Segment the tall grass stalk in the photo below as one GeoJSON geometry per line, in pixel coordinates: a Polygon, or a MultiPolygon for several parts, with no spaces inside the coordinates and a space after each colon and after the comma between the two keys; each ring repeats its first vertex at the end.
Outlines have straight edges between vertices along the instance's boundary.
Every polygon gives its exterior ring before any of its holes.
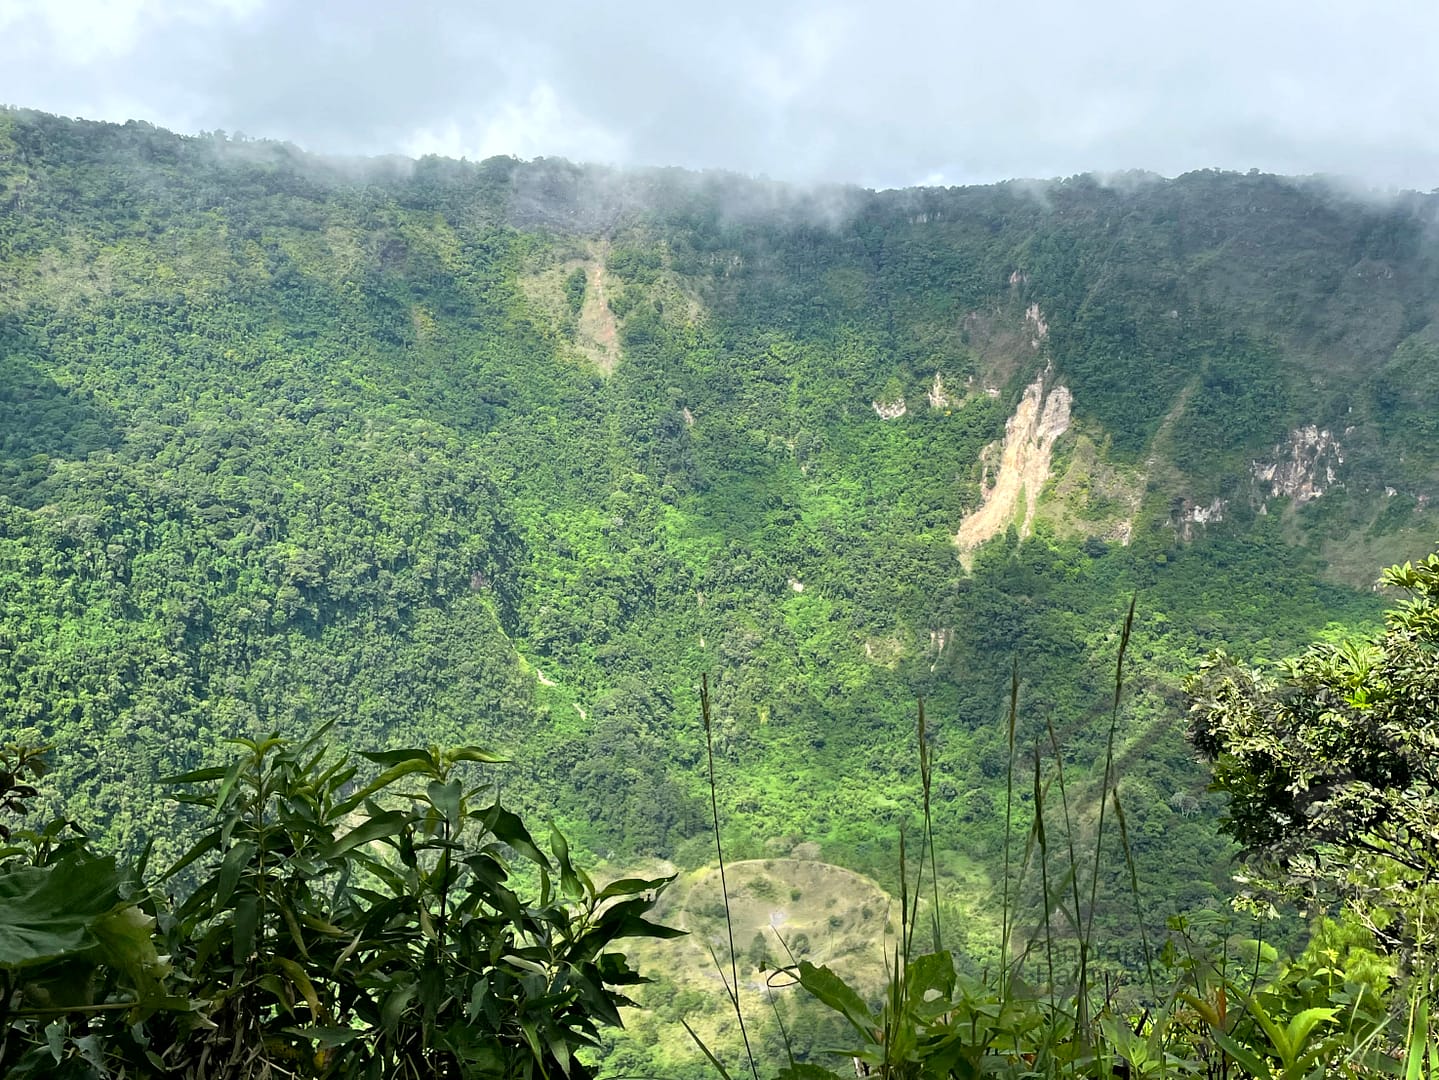
{"type": "Polygon", "coordinates": [[[912,948],[913,920],[910,918],[905,833],[901,827],[899,844],[901,904],[901,932],[895,946],[894,972],[888,983],[889,1003],[886,1028],[883,1039],[884,1047],[882,1076],[888,1076],[897,1065],[898,1035],[905,1016],[908,996],[908,971],[912,948]]]}
{"type": "Polygon", "coordinates": [[[1043,902],[1047,987],[1051,1019],[1057,1014],[1055,995],[1053,939],[1051,921],[1053,907],[1048,869],[1048,853],[1047,836],[1044,824],[1044,785],[1041,779],[1041,759],[1039,742],[1036,738],[1033,755],[1033,794],[1035,809],[1035,826],[1040,852],[1041,881],[1043,902]]]}
{"type": "MultiPolygon", "coordinates": [[[[1430,1031],[1432,992],[1435,977],[1431,958],[1421,957],[1411,977],[1403,1063],[1405,1080],[1418,1080],[1422,1077],[1439,1077],[1439,1041],[1430,1031]]],[[[1423,942],[1425,935],[1425,910],[1421,908],[1418,921],[1416,939],[1423,942]]]]}
{"type": "Polygon", "coordinates": [[[1094,844],[1094,864],[1084,931],[1079,945],[1080,959],[1078,997],[1080,1030],[1087,1038],[1091,1036],[1088,1008],[1089,982],[1089,960],[1102,858],[1106,805],[1113,780],[1114,750],[1123,685],[1123,668],[1131,634],[1137,598],[1132,597],[1123,627],[1116,659],[1114,690],[1111,718],[1106,745],[1105,763],[1099,801],[1098,819],[1094,844]]]}
{"type": "Polygon", "coordinates": [[[928,745],[924,702],[921,696],[918,700],[918,740],[924,828],[928,846],[932,887],[932,899],[931,922],[933,952],[943,952],[942,930],[940,918],[940,902],[938,888],[938,869],[931,815],[932,765],[928,745]]]}
{"type": "MultiPolygon", "coordinates": [[[[908,879],[913,838],[901,830],[899,838],[899,935],[884,955],[889,978],[879,1012],[830,970],[799,962],[801,985],[851,1023],[861,1038],[855,1059],[857,1074],[888,1080],[1019,1078],[1115,1080],[1119,1077],[1302,1080],[1325,1075],[1439,1078],[1439,1025],[1433,1021],[1436,971],[1426,969],[1411,976],[1408,1011],[1370,1012],[1368,992],[1326,965],[1323,985],[1313,976],[1322,957],[1270,968],[1276,955],[1254,940],[1252,957],[1240,960],[1227,935],[1216,956],[1198,949],[1183,920],[1176,923],[1188,959],[1178,952],[1157,956],[1149,941],[1133,844],[1118,781],[1119,716],[1136,603],[1131,600],[1119,639],[1091,857],[1075,834],[1085,824],[1070,808],[1063,756],[1052,718],[1044,720],[1054,772],[1046,774],[1041,737],[1034,738],[1031,762],[1018,760],[1018,664],[1012,668],[1007,725],[1008,756],[1004,818],[1000,967],[976,980],[956,973],[943,949],[931,802],[932,775],[925,708],[920,702],[917,729],[924,829],[915,881],[908,879]],[[1136,920],[1150,999],[1138,1015],[1125,1011],[1117,986],[1094,971],[1098,902],[1111,800],[1136,920]],[[1016,769],[1030,768],[1034,817],[1021,855],[1015,846],[1016,769]],[[933,955],[914,954],[920,898],[933,896],[933,955]],[[1056,780],[1066,839],[1050,867],[1050,784],[1056,780]],[[1025,883],[1034,857],[1038,859],[1044,925],[1031,922],[1033,885],[1025,883]],[[1173,991],[1161,996],[1156,966],[1168,964],[1179,972],[1173,991]],[[1043,963],[1048,988],[1031,987],[1023,976],[1043,963]],[[1055,953],[1071,932],[1079,947],[1076,960],[1055,953]],[[934,878],[930,891],[922,884],[926,857],[934,878]]],[[[792,1059],[785,1080],[839,1080],[839,1074],[792,1059]]],[[[1084,808],[1094,806],[1086,783],[1084,808]]]]}
{"type": "Polygon", "coordinates": [[[1004,858],[1001,915],[1001,943],[999,973],[999,990],[1001,998],[1007,997],[1007,992],[1012,913],[1010,892],[1011,876],[1011,838],[1012,834],[1015,742],[1019,685],[1017,657],[1012,664],[1011,683],[1007,724],[1007,744],[1008,748],[1004,837],[1004,858]]]}
{"type": "Polygon", "coordinates": [[[1079,878],[1077,870],[1079,864],[1074,842],[1074,830],[1070,814],[1064,775],[1063,759],[1051,718],[1046,717],[1046,727],[1055,762],[1056,776],[1060,794],[1060,801],[1064,816],[1069,868],[1067,875],[1071,891],[1072,905],[1071,927],[1077,939],[1081,936],[1079,878]]]}
{"type": "Polygon", "coordinates": [[[1160,1001],[1153,964],[1153,960],[1143,915],[1137,871],[1127,828],[1127,822],[1119,796],[1117,782],[1111,791],[1116,819],[1119,826],[1123,851],[1128,872],[1136,919],[1139,930],[1152,1001],[1156,1004],[1160,1001]]]}
{"type": "MultiPolygon", "coordinates": [[[[725,979],[723,968],[716,956],[711,952],[734,1010],[745,1047],[746,1056],[753,1079],[758,1080],[758,1073],[749,1038],[739,997],[739,984],[736,952],[717,802],[717,784],[713,753],[712,718],[707,675],[703,675],[701,686],[701,705],[707,752],[708,776],[712,808],[712,817],[728,940],[730,980],[725,979]]],[[[700,1042],[701,1048],[715,1065],[720,1063],[700,1042]]],[[[686,1028],[698,1044],[698,1038],[687,1023],[686,1028]]]]}

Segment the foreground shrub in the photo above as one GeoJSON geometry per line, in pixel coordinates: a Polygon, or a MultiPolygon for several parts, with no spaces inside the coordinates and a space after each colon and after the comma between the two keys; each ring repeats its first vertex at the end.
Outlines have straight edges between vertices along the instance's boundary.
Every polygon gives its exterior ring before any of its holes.
{"type": "MultiPolygon", "coordinates": [[[[572,865],[563,836],[552,831],[546,856],[519,818],[461,777],[471,765],[497,760],[477,748],[397,750],[363,755],[381,771],[361,786],[356,766],[315,738],[297,745],[278,738],[241,742],[231,763],[173,778],[185,790],[177,799],[200,809],[207,829],[184,857],[153,881],[92,854],[84,837],[62,822],[38,831],[16,830],[0,861],[0,1020],[5,1025],[0,1074],[17,1076],[340,1077],[591,1077],[577,1052],[596,1044],[599,1027],[619,1024],[624,987],[641,981],[611,946],[623,937],[676,935],[644,918],[668,879],[625,879],[600,888],[572,865]],[[180,881],[193,882],[173,904],[160,891],[180,881]],[[534,886],[527,897],[514,881],[518,862],[534,886]]],[[[22,813],[29,787],[6,806],[22,813]]],[[[31,773],[39,768],[34,756],[20,756],[31,773]]]]}

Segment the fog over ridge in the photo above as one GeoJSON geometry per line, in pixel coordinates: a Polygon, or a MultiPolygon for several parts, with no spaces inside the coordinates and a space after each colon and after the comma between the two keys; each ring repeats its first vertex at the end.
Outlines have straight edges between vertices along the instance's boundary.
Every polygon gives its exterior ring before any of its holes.
{"type": "Polygon", "coordinates": [[[973,3],[946,5],[899,0],[883,12],[860,3],[791,1],[683,8],[641,0],[613,9],[563,2],[477,8],[460,0],[422,0],[403,7],[372,1],[303,4],[279,0],[0,0],[0,102],[97,119],[145,119],[179,131],[236,130],[330,154],[557,157],[614,164],[719,169],[789,181],[885,188],[1147,170],[1170,176],[1200,168],[1346,176],[1359,188],[1431,190],[1439,185],[1439,74],[1422,44],[1439,38],[1439,8],[1413,0],[1386,0],[1366,6],[1225,0],[1201,6],[1114,0],[1084,6],[1045,1],[1010,13],[973,3]]]}

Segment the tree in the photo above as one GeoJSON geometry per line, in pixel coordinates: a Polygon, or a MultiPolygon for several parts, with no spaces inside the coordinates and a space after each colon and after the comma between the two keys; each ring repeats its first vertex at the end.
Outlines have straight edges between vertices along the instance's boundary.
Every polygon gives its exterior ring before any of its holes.
{"type": "Polygon", "coordinates": [[[1314,645],[1300,656],[1282,662],[1276,675],[1239,664],[1220,651],[1209,658],[1187,684],[1191,703],[1190,740],[1214,765],[1214,786],[1231,798],[1225,828],[1243,845],[1256,883],[1269,893],[1348,903],[1389,949],[1410,958],[1432,957],[1439,943],[1435,925],[1439,895],[1439,553],[1418,564],[1392,567],[1383,574],[1384,584],[1408,591],[1410,599],[1387,612],[1385,631],[1370,640],[1314,645]]]}

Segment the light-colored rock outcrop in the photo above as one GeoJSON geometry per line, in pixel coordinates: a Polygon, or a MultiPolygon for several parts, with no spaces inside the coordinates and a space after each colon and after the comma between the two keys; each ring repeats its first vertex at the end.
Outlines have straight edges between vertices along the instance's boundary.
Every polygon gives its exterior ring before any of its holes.
{"type": "Polygon", "coordinates": [[[930,408],[935,410],[950,409],[963,403],[947,391],[940,374],[936,371],[933,382],[927,393],[927,398],[930,408]]]}
{"type": "Polygon", "coordinates": [[[1331,432],[1313,425],[1294,430],[1285,441],[1274,448],[1273,461],[1252,461],[1251,473],[1261,490],[1270,497],[1290,497],[1297,506],[1319,498],[1337,484],[1337,467],[1344,463],[1343,448],[1331,432]]]}
{"type": "Polygon", "coordinates": [[[1040,493],[1049,478],[1054,443],[1069,428],[1072,399],[1069,390],[1061,384],[1045,387],[1052,373],[1047,368],[1026,390],[1013,416],[1007,422],[1004,440],[987,448],[984,456],[983,503],[962,521],[954,541],[964,555],[1003,531],[1014,521],[1022,504],[1024,513],[1017,523],[1022,537],[1030,533],[1040,493]]]}
{"type": "Polygon", "coordinates": [[[1031,326],[1033,333],[1030,343],[1032,348],[1038,349],[1041,343],[1047,338],[1049,329],[1047,321],[1044,317],[1038,304],[1033,302],[1026,310],[1025,316],[1026,320],[1031,326]]]}
{"type": "Polygon", "coordinates": [[[905,401],[901,398],[891,402],[872,401],[872,407],[882,420],[894,420],[907,414],[907,407],[905,401]]]}
{"type": "Polygon", "coordinates": [[[1222,522],[1229,504],[1221,498],[1217,497],[1206,505],[1191,502],[1187,499],[1172,513],[1171,522],[1178,531],[1181,538],[1187,541],[1192,539],[1197,527],[1222,522]]]}

